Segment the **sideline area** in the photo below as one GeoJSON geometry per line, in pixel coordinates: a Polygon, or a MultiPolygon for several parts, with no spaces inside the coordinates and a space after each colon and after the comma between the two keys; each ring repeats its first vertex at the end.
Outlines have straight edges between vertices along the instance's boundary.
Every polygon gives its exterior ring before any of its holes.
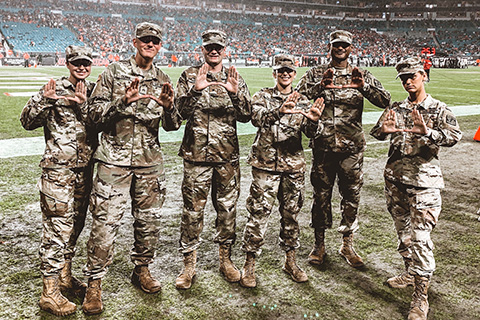
{"type": "MultiPolygon", "coordinates": [[[[44,137],[39,135],[38,137],[20,138],[0,140],[0,158],[9,158],[21,156],[26,156],[39,155],[43,154],[45,146],[44,137]]],[[[184,133],[184,127],[183,125],[179,130],[167,133],[161,127],[159,133],[160,143],[181,141],[184,133]]],[[[470,105],[468,106],[455,106],[450,108],[456,116],[464,116],[480,114],[480,105],[470,105]]],[[[250,123],[237,123],[238,135],[244,135],[256,133],[256,128],[250,123]]],[[[363,124],[375,124],[382,112],[366,112],[363,116],[363,124]]]]}

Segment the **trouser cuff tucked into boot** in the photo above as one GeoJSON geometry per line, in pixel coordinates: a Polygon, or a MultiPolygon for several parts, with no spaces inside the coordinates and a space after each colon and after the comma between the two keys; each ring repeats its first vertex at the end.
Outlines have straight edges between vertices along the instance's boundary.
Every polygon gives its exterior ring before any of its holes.
{"type": "Polygon", "coordinates": [[[101,284],[101,279],[95,279],[91,278],[88,280],[88,284],[86,292],[84,301],[82,307],[83,311],[88,315],[98,314],[103,312],[103,305],[101,295],[102,291],[101,284]]]}
{"type": "Polygon", "coordinates": [[[195,250],[184,254],[183,260],[184,264],[184,268],[180,274],[176,279],[176,289],[189,289],[193,282],[196,274],[195,269],[196,262],[197,258],[197,254],[195,250]]]}
{"type": "Polygon", "coordinates": [[[238,269],[231,260],[231,244],[221,244],[219,247],[219,260],[220,264],[219,268],[225,279],[229,282],[236,282],[240,281],[241,275],[240,271],[238,269]]]}
{"type": "Polygon", "coordinates": [[[240,281],[240,285],[247,288],[252,288],[256,287],[255,268],[255,253],[249,252],[248,252],[246,256],[246,260],[243,268],[240,281]]]}

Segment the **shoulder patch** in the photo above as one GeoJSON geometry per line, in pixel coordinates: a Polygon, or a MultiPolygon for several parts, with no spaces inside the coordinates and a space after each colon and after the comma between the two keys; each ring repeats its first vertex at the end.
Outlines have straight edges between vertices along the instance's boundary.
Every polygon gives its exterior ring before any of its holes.
{"type": "Polygon", "coordinates": [[[457,124],[456,118],[452,115],[451,114],[447,114],[446,117],[446,123],[452,126],[456,126],[457,124]]]}

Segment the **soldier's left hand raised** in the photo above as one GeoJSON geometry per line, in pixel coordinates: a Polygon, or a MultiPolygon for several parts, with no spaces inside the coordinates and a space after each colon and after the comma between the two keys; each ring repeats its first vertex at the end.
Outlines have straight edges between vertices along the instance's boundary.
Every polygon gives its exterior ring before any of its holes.
{"type": "Polygon", "coordinates": [[[418,134],[425,135],[428,133],[428,128],[422,116],[419,111],[415,108],[412,111],[412,119],[414,123],[414,126],[410,129],[404,129],[404,131],[418,134]]]}
{"type": "Polygon", "coordinates": [[[234,94],[237,94],[239,86],[239,80],[238,82],[239,75],[234,66],[231,66],[228,71],[228,74],[226,83],[220,82],[215,83],[218,84],[222,86],[228,91],[234,94]]]}
{"type": "Polygon", "coordinates": [[[72,97],[67,96],[66,99],[74,103],[79,104],[83,104],[87,99],[87,89],[85,85],[84,81],[78,81],[76,85],[75,91],[75,95],[72,97]]]}
{"type": "Polygon", "coordinates": [[[302,110],[299,112],[307,118],[315,122],[317,122],[320,118],[325,106],[323,98],[318,98],[311,107],[307,113],[302,110]]]}
{"type": "Polygon", "coordinates": [[[160,105],[164,107],[164,108],[168,110],[172,108],[174,100],[174,91],[170,83],[164,83],[162,87],[162,90],[160,95],[158,98],[152,95],[147,95],[154,100],[160,105]]]}

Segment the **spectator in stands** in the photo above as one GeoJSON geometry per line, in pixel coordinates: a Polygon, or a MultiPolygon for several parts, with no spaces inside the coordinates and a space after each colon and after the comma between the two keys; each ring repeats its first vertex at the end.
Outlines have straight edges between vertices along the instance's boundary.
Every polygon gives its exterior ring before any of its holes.
{"type": "Polygon", "coordinates": [[[130,280],[133,284],[148,293],[158,293],[161,289],[161,283],[151,276],[148,265],[153,262],[160,231],[160,217],[165,195],[165,177],[162,154],[158,136],[160,120],[165,131],[176,130],[181,126],[181,118],[174,104],[174,92],[169,77],[152,63],[161,47],[162,30],[157,24],[145,22],[137,24],[133,44],[137,51],[135,55],[128,60],[110,64],[99,77],[89,102],[89,115],[102,131],[100,143],[94,157],[97,162],[97,174],[91,198],[92,230],[87,244],[88,250],[87,263],[83,271],[88,278],[88,286],[82,308],[86,314],[96,314],[104,311],[101,296],[101,281],[113,260],[114,244],[122,216],[129,205],[130,199],[131,211],[134,218],[134,244],[131,254],[131,260],[135,266],[130,280]]]}
{"type": "Polygon", "coordinates": [[[247,85],[233,66],[228,69],[222,65],[228,36],[221,30],[207,30],[202,35],[202,51],[205,61],[204,65],[187,68],[181,75],[177,84],[177,103],[182,116],[187,121],[183,139],[179,154],[184,160],[184,174],[182,190],[184,204],[181,221],[180,251],[183,255],[184,269],[176,280],[176,288],[181,289],[190,289],[195,273],[197,250],[201,243],[200,235],[203,229],[204,211],[208,195],[210,191],[215,209],[217,213],[215,242],[219,244],[219,253],[220,271],[228,282],[239,282],[240,272],[231,260],[231,250],[236,238],[235,230],[236,224],[236,207],[240,190],[240,178],[239,147],[236,126],[237,121],[249,122],[251,114],[251,102],[247,85]]]}
{"type": "Polygon", "coordinates": [[[428,80],[420,58],[409,58],[398,63],[395,70],[409,96],[404,101],[392,103],[384,112],[370,133],[374,137],[380,140],[384,140],[390,137],[390,148],[384,174],[385,182],[385,192],[388,210],[393,218],[398,238],[398,251],[404,260],[405,268],[404,272],[387,280],[389,286],[395,288],[403,288],[414,285],[414,290],[408,320],[426,320],[429,308],[427,292],[435,266],[435,260],[433,254],[433,245],[430,235],[437,223],[441,209],[441,198],[440,189],[445,187],[438,157],[440,146],[452,147],[460,140],[462,135],[455,117],[445,104],[433,98],[426,93],[424,83],[428,80]]]}
{"type": "Polygon", "coordinates": [[[365,142],[362,126],[362,117],[364,98],[368,99],[374,105],[384,108],[389,105],[390,95],[382,86],[380,82],[369,72],[350,65],[348,59],[353,49],[352,39],[353,35],[349,31],[339,30],[330,34],[329,50],[332,60],[327,64],[318,66],[307,71],[298,83],[296,90],[305,95],[310,99],[316,99],[320,97],[325,98],[325,108],[321,118],[324,127],[311,142],[313,157],[311,173],[311,182],[314,188],[314,202],[312,208],[312,218],[311,225],[315,231],[315,244],[309,256],[309,263],[317,265],[322,264],[326,254],[324,241],[325,229],[332,227],[332,215],[331,202],[333,187],[338,176],[338,185],[341,197],[341,208],[342,218],[338,230],[343,236],[343,243],[339,252],[346,260],[348,264],[354,267],[360,267],[364,265],[362,258],[355,252],[353,245],[353,233],[359,228],[357,216],[361,189],[363,182],[363,154],[365,147],[365,142]]]}
{"type": "Polygon", "coordinates": [[[88,123],[86,100],[93,90],[94,84],[86,79],[91,73],[92,50],[86,47],[68,46],[66,50],[66,66],[70,72],[69,77],[62,77],[56,81],[52,79],[34,96],[28,102],[21,113],[21,123],[25,129],[32,130],[43,126],[46,145],[45,153],[40,163],[42,173],[39,183],[43,228],[40,249],[41,263],[40,267],[43,277],[43,290],[39,303],[40,309],[62,316],[76,312],[76,306],[61,294],[68,292],[83,297],[86,285],[72,276],[71,268],[77,240],[84,226],[88,203],[88,199],[92,186],[93,164],[92,155],[97,145],[97,133],[93,126],[88,123]]]}

